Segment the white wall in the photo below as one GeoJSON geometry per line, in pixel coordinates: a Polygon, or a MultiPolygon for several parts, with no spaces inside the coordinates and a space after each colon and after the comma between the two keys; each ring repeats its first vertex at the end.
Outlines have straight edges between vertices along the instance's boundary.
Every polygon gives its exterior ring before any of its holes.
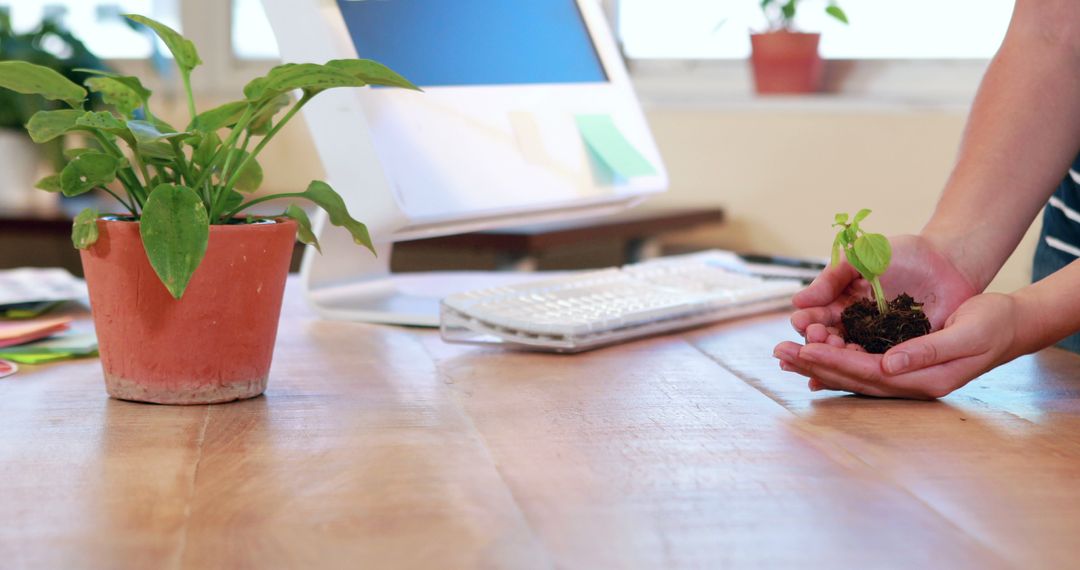
{"type": "MultiPolygon", "coordinates": [[[[735,250],[826,257],[831,246],[833,213],[873,208],[867,227],[885,234],[917,232],[928,218],[953,162],[964,122],[964,109],[906,109],[899,105],[870,106],[833,100],[804,103],[790,101],[680,107],[668,105],[647,109],[648,118],[670,174],[670,191],[650,203],[656,206],[723,206],[729,218],[720,230],[692,232],[671,236],[670,242],[698,247],[721,247],[735,250]]],[[[263,153],[259,160],[265,171],[265,191],[301,191],[309,181],[325,175],[300,116],[263,153]]],[[[991,290],[1012,291],[1030,282],[1030,264],[1038,223],[991,286],[991,290]]],[[[178,124],[186,123],[186,110],[179,106],[168,109],[178,124]]],[[[208,108],[223,101],[205,101],[199,108],[208,108]]]]}
{"type": "MultiPolygon", "coordinates": [[[[725,208],[729,219],[722,229],[692,232],[673,237],[674,242],[725,247],[737,250],[828,257],[833,235],[831,225],[834,213],[869,208],[875,211],[866,224],[869,229],[887,234],[917,232],[929,217],[954,160],[964,122],[964,110],[925,110],[890,107],[859,109],[838,103],[802,105],[765,103],[713,108],[653,108],[647,114],[671,178],[670,193],[655,200],[654,205],[719,205],[725,208]]],[[[1037,223],[990,288],[1009,292],[1030,283],[1030,261],[1039,227],[1037,223]]]]}

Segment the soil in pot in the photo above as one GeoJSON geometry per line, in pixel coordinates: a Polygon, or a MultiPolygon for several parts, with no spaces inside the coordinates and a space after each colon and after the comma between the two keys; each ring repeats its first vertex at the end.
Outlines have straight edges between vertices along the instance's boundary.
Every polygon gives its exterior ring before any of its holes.
{"type": "Polygon", "coordinates": [[[931,325],[920,304],[916,303],[913,298],[905,293],[898,296],[889,303],[889,311],[883,316],[879,311],[876,303],[871,299],[862,299],[845,308],[841,316],[847,342],[859,344],[870,353],[882,354],[892,347],[903,342],[930,333],[931,325]]]}

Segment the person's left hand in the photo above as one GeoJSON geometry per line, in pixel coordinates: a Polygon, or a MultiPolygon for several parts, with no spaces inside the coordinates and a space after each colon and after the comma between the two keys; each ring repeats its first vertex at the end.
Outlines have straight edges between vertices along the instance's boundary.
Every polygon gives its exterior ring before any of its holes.
{"type": "Polygon", "coordinates": [[[963,303],[946,321],[941,330],[897,345],[883,355],[867,353],[855,345],[845,346],[843,339],[819,324],[811,325],[806,331],[806,346],[790,342],[779,343],[774,352],[782,369],[808,377],[811,390],[827,389],[850,392],[869,396],[926,399],[940,398],[963,386],[986,371],[1017,356],[1013,348],[1017,314],[1014,297],[991,293],[974,296],[963,303]]]}

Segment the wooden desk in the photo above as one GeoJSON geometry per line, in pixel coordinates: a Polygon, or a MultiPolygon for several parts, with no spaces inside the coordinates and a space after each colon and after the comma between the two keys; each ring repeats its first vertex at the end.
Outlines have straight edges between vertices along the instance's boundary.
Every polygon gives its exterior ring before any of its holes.
{"type": "Polygon", "coordinates": [[[880,400],[808,392],[799,378],[780,372],[769,353],[779,339],[793,337],[783,315],[771,315],[573,356],[531,354],[443,344],[433,331],[315,321],[291,289],[283,320],[271,384],[265,398],[220,406],[164,407],[107,400],[95,360],[40,367],[0,381],[0,559],[4,568],[666,568],[677,567],[970,568],[1075,566],[1080,532],[1080,358],[1055,349],[1017,360],[940,402],[880,400]]]}

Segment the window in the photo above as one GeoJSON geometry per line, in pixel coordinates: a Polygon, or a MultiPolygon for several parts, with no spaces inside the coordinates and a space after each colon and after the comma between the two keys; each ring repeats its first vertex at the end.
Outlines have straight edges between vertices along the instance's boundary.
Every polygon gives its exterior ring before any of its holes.
{"type": "Polygon", "coordinates": [[[79,0],[30,0],[0,1],[0,9],[9,12],[14,30],[21,32],[35,29],[44,18],[57,18],[94,53],[104,59],[145,59],[151,56],[152,48],[150,36],[133,30],[122,18],[122,14],[129,13],[145,14],[180,30],[178,0],[121,0],[101,1],[79,0]]]}
{"type": "Polygon", "coordinates": [[[234,56],[244,60],[258,60],[277,59],[279,55],[275,36],[261,4],[260,0],[232,0],[232,11],[231,42],[234,56]]]}
{"type": "MultiPolygon", "coordinates": [[[[883,2],[879,0],[839,0],[852,24],[846,27],[824,14],[825,0],[807,0],[800,5],[796,23],[803,29],[823,32],[821,50],[823,57],[835,59],[989,59],[1000,44],[1011,15],[1013,0],[907,0],[903,2],[883,2]]],[[[757,0],[620,0],[618,28],[626,55],[632,59],[745,59],[749,54],[748,30],[762,30],[766,26],[757,0]]]]}

